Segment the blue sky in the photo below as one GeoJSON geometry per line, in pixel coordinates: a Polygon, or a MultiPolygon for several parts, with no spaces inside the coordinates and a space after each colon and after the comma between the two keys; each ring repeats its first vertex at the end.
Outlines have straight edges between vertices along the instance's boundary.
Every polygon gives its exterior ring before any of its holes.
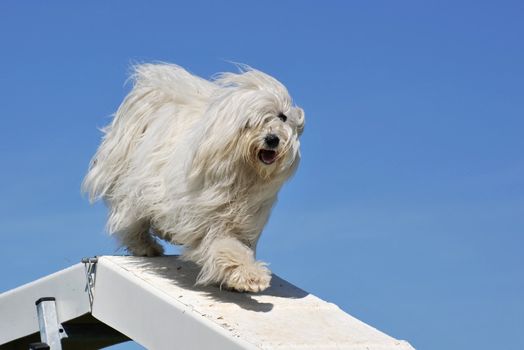
{"type": "Polygon", "coordinates": [[[419,349],[524,349],[524,39],[524,3],[517,1],[337,1],[327,2],[295,1],[163,2],[103,1],[89,3],[4,1],[0,3],[0,115],[3,134],[0,140],[0,252],[4,266],[0,287],[2,292],[78,262],[84,256],[114,254],[116,245],[104,232],[105,208],[100,204],[91,207],[79,192],[80,183],[101,137],[97,128],[105,125],[130,87],[124,85],[131,63],[155,61],[175,62],[204,77],[235,68],[226,61],[243,62],[270,73],[286,84],[296,101],[306,111],[307,123],[302,142],[303,161],[297,175],[284,189],[259,245],[259,258],[269,262],[274,272],[303,288],[338,305],[347,312],[396,337],[406,339],[419,349]]]}

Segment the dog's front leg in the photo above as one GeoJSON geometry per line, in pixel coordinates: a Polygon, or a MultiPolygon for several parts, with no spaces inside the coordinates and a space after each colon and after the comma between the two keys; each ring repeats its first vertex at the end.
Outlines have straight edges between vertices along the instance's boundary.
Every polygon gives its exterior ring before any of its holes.
{"type": "Polygon", "coordinates": [[[269,287],[271,278],[271,273],[264,262],[256,261],[253,250],[235,238],[231,237],[217,237],[204,243],[205,249],[201,250],[202,255],[196,260],[202,267],[196,284],[202,284],[217,283],[228,288],[243,292],[259,292],[269,287]]]}

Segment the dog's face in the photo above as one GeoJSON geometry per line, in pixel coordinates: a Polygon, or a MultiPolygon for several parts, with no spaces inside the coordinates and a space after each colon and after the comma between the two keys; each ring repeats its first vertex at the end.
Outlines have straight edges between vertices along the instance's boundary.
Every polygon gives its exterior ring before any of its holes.
{"type": "Polygon", "coordinates": [[[300,143],[299,138],[304,129],[304,111],[300,108],[292,105],[291,99],[285,87],[275,79],[261,72],[254,70],[248,70],[240,74],[225,73],[215,81],[220,87],[208,109],[199,151],[193,164],[193,176],[204,171],[208,180],[234,176],[239,173],[239,169],[246,169],[250,172],[254,171],[262,180],[271,180],[277,178],[284,180],[294,172],[300,159],[300,143]]]}
{"type": "Polygon", "coordinates": [[[281,176],[286,178],[296,169],[300,156],[300,143],[299,138],[303,131],[305,121],[303,109],[292,105],[291,99],[285,87],[275,79],[259,71],[249,70],[242,74],[222,76],[221,83],[226,82],[226,88],[231,90],[225,95],[223,112],[228,114],[224,117],[232,122],[232,129],[236,130],[232,137],[228,152],[232,156],[231,161],[236,157],[248,164],[264,179],[281,176]]]}
{"type": "Polygon", "coordinates": [[[303,131],[304,127],[304,111],[300,108],[279,104],[278,101],[269,101],[272,99],[270,95],[265,106],[256,106],[259,108],[251,108],[246,114],[246,122],[244,127],[240,132],[239,142],[236,146],[243,149],[243,158],[264,178],[281,175],[294,170],[298,164],[300,156],[300,143],[299,138],[303,131]]]}

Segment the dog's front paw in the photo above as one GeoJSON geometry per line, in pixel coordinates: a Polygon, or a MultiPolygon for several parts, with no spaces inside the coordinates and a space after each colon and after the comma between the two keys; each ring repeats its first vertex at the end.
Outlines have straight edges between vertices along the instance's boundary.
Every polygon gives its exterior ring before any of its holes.
{"type": "Polygon", "coordinates": [[[270,286],[271,274],[270,270],[261,262],[255,262],[252,264],[246,265],[242,265],[232,268],[227,275],[223,284],[228,288],[241,292],[259,292],[265,290],[270,286]]]}

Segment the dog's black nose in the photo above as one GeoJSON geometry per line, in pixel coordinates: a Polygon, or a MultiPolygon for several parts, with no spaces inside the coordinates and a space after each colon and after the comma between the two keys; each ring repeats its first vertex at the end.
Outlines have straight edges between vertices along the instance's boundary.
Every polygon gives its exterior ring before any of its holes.
{"type": "Polygon", "coordinates": [[[277,135],[273,134],[268,134],[264,139],[266,144],[271,148],[275,148],[278,146],[279,142],[279,138],[277,135]]]}

